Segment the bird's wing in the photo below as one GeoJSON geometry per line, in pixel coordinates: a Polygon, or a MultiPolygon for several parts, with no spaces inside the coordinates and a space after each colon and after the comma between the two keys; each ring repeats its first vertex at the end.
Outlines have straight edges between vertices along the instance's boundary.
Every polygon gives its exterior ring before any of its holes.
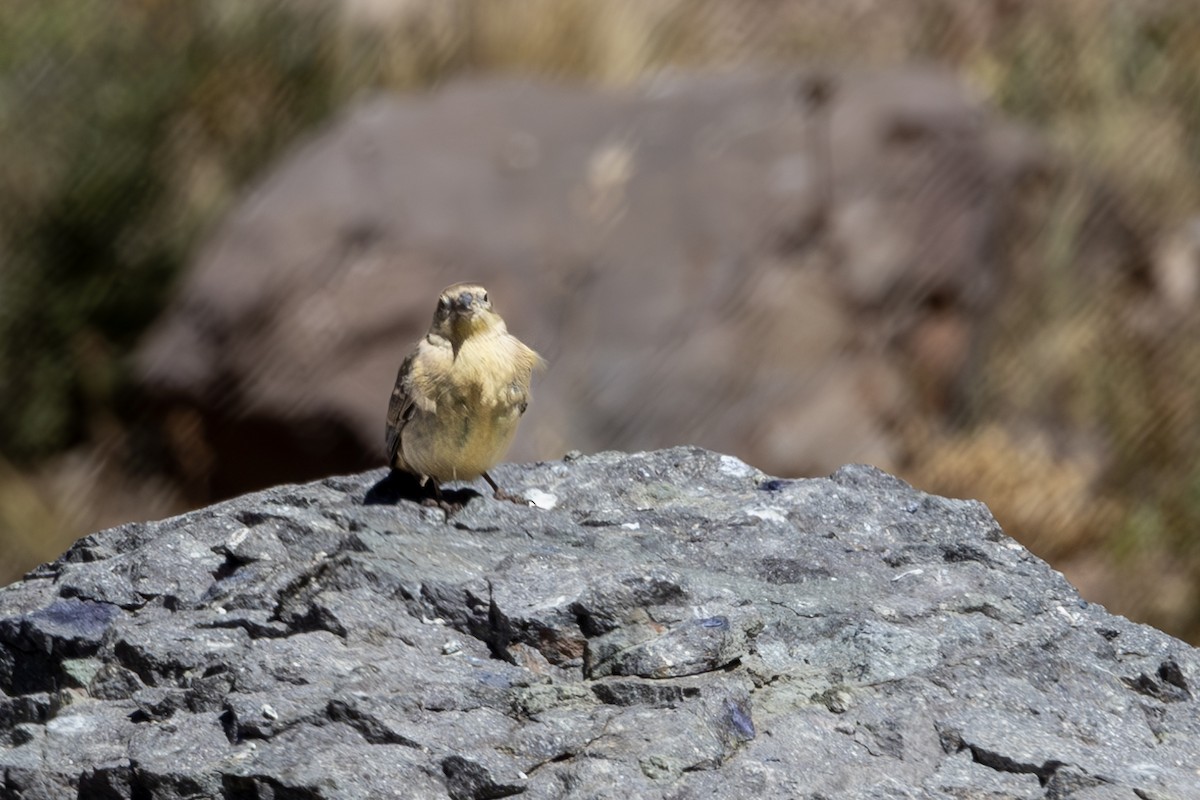
{"type": "Polygon", "coordinates": [[[428,381],[422,378],[423,366],[431,358],[436,358],[436,354],[427,340],[422,340],[414,351],[403,362],[398,372],[389,403],[386,425],[386,447],[389,466],[395,466],[404,426],[418,408],[431,413],[436,411],[436,402],[420,387],[428,385],[428,381]]]}
{"type": "Polygon", "coordinates": [[[399,449],[401,433],[404,424],[411,416],[415,406],[409,389],[409,377],[415,353],[406,358],[400,367],[389,401],[386,424],[386,447],[389,466],[394,466],[399,449]]]}
{"type": "Polygon", "coordinates": [[[536,352],[517,339],[518,348],[516,361],[518,366],[520,394],[518,405],[521,414],[523,415],[527,409],[531,394],[530,387],[532,373],[536,370],[546,369],[546,361],[536,352]]]}

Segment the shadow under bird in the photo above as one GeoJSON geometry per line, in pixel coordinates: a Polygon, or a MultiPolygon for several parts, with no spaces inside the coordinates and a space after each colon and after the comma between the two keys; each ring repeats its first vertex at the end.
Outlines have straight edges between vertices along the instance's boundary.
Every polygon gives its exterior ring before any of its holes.
{"type": "Polygon", "coordinates": [[[503,458],[515,435],[517,426],[529,403],[532,371],[545,365],[541,357],[509,332],[502,318],[493,309],[486,289],[473,283],[459,283],[442,290],[430,329],[402,363],[390,399],[385,430],[389,467],[415,475],[423,486],[430,482],[439,501],[442,482],[474,480],[482,475],[499,499],[515,499],[503,491],[487,473],[503,458]]]}

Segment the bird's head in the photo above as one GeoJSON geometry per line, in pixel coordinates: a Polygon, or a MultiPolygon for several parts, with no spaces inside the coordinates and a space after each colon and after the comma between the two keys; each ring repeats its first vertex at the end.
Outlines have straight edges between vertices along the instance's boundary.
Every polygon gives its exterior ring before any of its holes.
{"type": "Polygon", "coordinates": [[[441,293],[433,323],[433,329],[457,345],[474,335],[485,332],[497,330],[504,332],[504,321],[493,311],[487,291],[479,285],[468,283],[459,283],[446,288],[441,293]]]}

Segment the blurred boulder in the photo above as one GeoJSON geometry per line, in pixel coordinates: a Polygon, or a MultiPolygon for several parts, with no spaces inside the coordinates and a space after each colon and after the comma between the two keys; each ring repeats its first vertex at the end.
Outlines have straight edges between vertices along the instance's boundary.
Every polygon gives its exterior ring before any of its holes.
{"type": "Polygon", "coordinates": [[[211,496],[382,463],[383,414],[397,365],[428,324],[439,289],[460,279],[485,283],[510,328],[549,360],[510,459],[550,458],[570,449],[646,449],[688,442],[731,453],[777,475],[822,473],[850,460],[897,468],[907,457],[896,424],[919,410],[952,404],[1005,277],[996,249],[1022,181],[1044,169],[1047,156],[1021,132],[995,118],[947,71],[912,69],[894,72],[666,75],[625,93],[509,79],[466,79],[425,95],[375,97],[351,109],[275,167],[216,230],[181,283],[177,301],[142,346],[137,362],[141,385],[160,407],[182,468],[211,496]]]}

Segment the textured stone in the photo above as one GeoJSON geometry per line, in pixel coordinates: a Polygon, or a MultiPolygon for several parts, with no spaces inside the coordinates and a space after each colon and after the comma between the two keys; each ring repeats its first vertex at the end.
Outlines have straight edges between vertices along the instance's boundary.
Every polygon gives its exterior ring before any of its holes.
{"type": "Polygon", "coordinates": [[[449,494],[465,506],[452,515],[394,496],[383,470],[275,488],[166,521],[99,532],[0,594],[0,655],[5,677],[0,705],[0,798],[499,798],[659,797],[664,798],[1200,798],[1200,710],[1195,697],[1200,651],[1082,601],[1062,577],[1005,535],[981,504],[926,495],[871,467],[848,467],[823,480],[779,481],[715,452],[681,448],[631,455],[613,453],[497,470],[506,487],[540,496],[550,508],[522,507],[462,488],[449,494]],[[121,587],[127,603],[92,600],[105,586],[121,587]]]}

